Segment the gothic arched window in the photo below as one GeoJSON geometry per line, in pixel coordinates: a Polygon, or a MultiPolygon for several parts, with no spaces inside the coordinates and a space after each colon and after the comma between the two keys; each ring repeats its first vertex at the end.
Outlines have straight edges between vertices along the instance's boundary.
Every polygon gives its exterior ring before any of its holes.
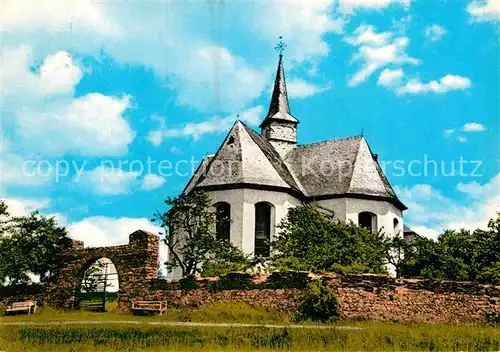
{"type": "Polygon", "coordinates": [[[393,230],[395,235],[399,234],[400,230],[399,221],[397,218],[394,218],[393,221],[393,230]]]}
{"type": "Polygon", "coordinates": [[[259,203],[255,204],[255,251],[254,249],[255,256],[262,257],[268,257],[270,254],[271,226],[271,205],[264,202],[259,203]]]}
{"type": "Polygon", "coordinates": [[[377,231],[377,218],[376,214],[369,212],[362,212],[358,214],[358,225],[367,229],[371,232],[373,232],[377,231]]]}
{"type": "Polygon", "coordinates": [[[226,202],[220,202],[215,204],[216,212],[216,237],[219,239],[223,239],[230,240],[230,227],[231,213],[230,204],[226,202]]]}

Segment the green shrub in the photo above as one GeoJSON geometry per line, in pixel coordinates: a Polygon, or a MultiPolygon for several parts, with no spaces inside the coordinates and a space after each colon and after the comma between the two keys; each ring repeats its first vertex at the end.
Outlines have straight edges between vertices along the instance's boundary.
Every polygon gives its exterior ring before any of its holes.
{"type": "Polygon", "coordinates": [[[490,325],[496,326],[500,326],[500,313],[491,312],[486,314],[486,323],[490,325]]]}
{"type": "Polygon", "coordinates": [[[186,291],[194,290],[198,288],[198,285],[195,277],[193,276],[188,276],[179,280],[179,283],[181,290],[186,291]]]}
{"type": "Polygon", "coordinates": [[[267,278],[266,282],[266,286],[270,288],[283,289],[300,288],[304,288],[307,286],[308,278],[308,271],[284,271],[282,272],[274,272],[267,278]]]}
{"type": "Polygon", "coordinates": [[[331,267],[331,271],[337,273],[339,273],[343,275],[354,274],[358,274],[369,273],[371,269],[367,266],[358,262],[355,262],[350,265],[333,264],[331,267]]]}
{"type": "Polygon", "coordinates": [[[340,316],[338,302],[335,295],[330,287],[325,284],[322,279],[317,279],[310,282],[304,295],[303,300],[299,308],[297,319],[300,320],[305,320],[310,319],[314,321],[328,322],[336,319],[340,316]]]}
{"type": "Polygon", "coordinates": [[[247,273],[231,272],[221,277],[215,284],[215,290],[223,290],[242,289],[242,290],[250,288],[252,286],[251,275],[247,273]]]}

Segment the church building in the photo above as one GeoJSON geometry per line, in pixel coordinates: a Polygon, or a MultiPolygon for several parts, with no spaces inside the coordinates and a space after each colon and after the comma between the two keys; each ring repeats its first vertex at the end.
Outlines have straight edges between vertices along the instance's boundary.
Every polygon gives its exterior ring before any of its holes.
{"type": "Polygon", "coordinates": [[[237,120],[215,154],[205,157],[184,190],[188,192],[197,189],[206,191],[213,200],[218,219],[231,218],[230,224],[219,220],[216,227],[217,235],[230,239],[232,243],[248,254],[265,257],[270,253],[269,243],[278,233],[277,226],[286,215],[289,208],[305,203],[312,204],[327,217],[344,221],[351,221],[372,231],[381,231],[391,236],[404,230],[402,214],[407,208],[398,198],[381,168],[377,159],[363,136],[346,137],[308,144],[297,144],[297,129],[300,121],[293,116],[289,106],[283,64],[283,56],[280,55],[269,111],[260,125],[260,133],[237,120]]]}

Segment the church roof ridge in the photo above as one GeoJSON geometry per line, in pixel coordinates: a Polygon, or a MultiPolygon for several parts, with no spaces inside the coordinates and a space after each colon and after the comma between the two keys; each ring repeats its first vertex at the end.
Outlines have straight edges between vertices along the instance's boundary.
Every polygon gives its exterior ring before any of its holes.
{"type": "Polygon", "coordinates": [[[364,138],[364,136],[360,135],[355,135],[357,136],[352,136],[336,138],[320,141],[310,143],[302,144],[297,144],[296,148],[302,148],[315,145],[324,144],[331,142],[339,141],[350,140],[358,139],[360,140],[364,138]]]}

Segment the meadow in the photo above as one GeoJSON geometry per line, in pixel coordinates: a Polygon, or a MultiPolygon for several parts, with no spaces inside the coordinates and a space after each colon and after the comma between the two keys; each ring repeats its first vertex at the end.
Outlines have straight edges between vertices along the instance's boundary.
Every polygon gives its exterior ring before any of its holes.
{"type": "MultiPolygon", "coordinates": [[[[332,329],[313,330],[309,329],[272,328],[258,327],[201,327],[165,326],[150,324],[164,321],[209,322],[222,323],[291,324],[292,318],[275,312],[269,312],[238,304],[219,304],[202,310],[170,311],[164,316],[145,317],[118,315],[114,312],[98,313],[67,311],[45,308],[35,315],[25,316],[0,317],[0,324],[19,321],[31,321],[41,323],[49,321],[110,321],[104,325],[28,326],[0,326],[0,351],[56,351],[60,352],[71,351],[93,352],[98,351],[334,351],[338,350],[349,351],[401,351],[500,351],[500,331],[499,327],[483,326],[404,324],[361,321],[338,321],[328,324],[332,329]],[[338,326],[348,326],[361,328],[358,330],[333,329],[338,326]],[[134,320],[127,324],[112,324],[113,320],[134,320]]],[[[313,322],[304,322],[306,326],[313,322]]]]}

